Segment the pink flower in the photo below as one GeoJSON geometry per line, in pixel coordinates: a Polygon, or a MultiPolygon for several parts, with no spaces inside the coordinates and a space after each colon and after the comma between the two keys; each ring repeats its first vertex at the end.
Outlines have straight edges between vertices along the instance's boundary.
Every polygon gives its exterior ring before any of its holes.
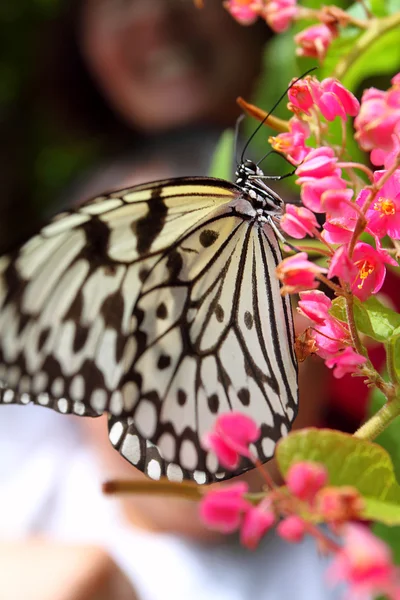
{"type": "Polygon", "coordinates": [[[396,75],[392,80],[393,86],[386,92],[372,88],[365,90],[362,97],[360,111],[354,122],[356,131],[355,138],[363,150],[372,151],[371,156],[372,164],[379,165],[384,164],[386,156],[393,150],[393,135],[400,119],[400,87],[396,75]]]}
{"type": "Polygon", "coordinates": [[[357,524],[347,524],[344,529],[343,546],[336,554],[328,572],[329,579],[333,582],[346,582],[350,589],[350,596],[366,600],[377,595],[386,594],[392,599],[399,598],[400,591],[398,571],[393,564],[390,550],[384,542],[376,537],[364,526],[357,524]]]}
{"type": "Polygon", "coordinates": [[[306,208],[297,206],[290,204],[286,204],[286,211],[280,221],[280,225],[283,231],[293,238],[299,239],[303,238],[307,235],[314,237],[316,231],[319,227],[319,225],[314,214],[306,208]]]}
{"type": "Polygon", "coordinates": [[[340,278],[349,283],[356,277],[358,272],[353,262],[348,255],[348,250],[346,246],[342,246],[337,249],[333,256],[331,260],[330,267],[328,273],[328,278],[332,278],[336,276],[340,278]]]}
{"type": "MultiPolygon", "coordinates": [[[[366,212],[366,217],[368,221],[367,230],[371,234],[380,238],[388,235],[394,239],[400,239],[400,171],[396,171],[385,183],[379,191],[375,199],[366,212]]],[[[370,195],[370,190],[364,188],[360,193],[357,199],[357,203],[361,208],[370,195]]],[[[374,174],[374,182],[377,183],[385,173],[385,171],[376,171],[374,174]]]]}
{"type": "Polygon", "coordinates": [[[296,293],[318,287],[318,284],[315,280],[315,274],[326,273],[327,269],[320,267],[309,261],[306,252],[301,252],[293,256],[289,257],[283,260],[277,268],[276,271],[277,276],[283,284],[281,291],[282,294],[291,293],[296,293]]]}
{"type": "Polygon", "coordinates": [[[321,197],[321,202],[322,206],[327,212],[326,220],[324,224],[322,236],[328,243],[337,244],[347,243],[352,237],[358,218],[358,213],[354,204],[350,202],[353,191],[348,189],[341,189],[337,190],[328,190],[323,193],[321,197]]]}
{"type": "Polygon", "coordinates": [[[276,531],[280,537],[287,541],[296,543],[302,540],[306,531],[306,525],[305,521],[296,515],[290,515],[280,522],[277,526],[276,531]]]}
{"type": "Polygon", "coordinates": [[[298,312],[299,312],[316,323],[320,324],[324,324],[327,318],[329,318],[329,310],[332,304],[331,300],[321,291],[317,290],[300,292],[300,300],[298,303],[298,312]]]}
{"type": "Polygon", "coordinates": [[[303,112],[308,115],[310,114],[310,109],[314,104],[314,100],[311,91],[310,82],[311,78],[307,75],[305,78],[298,80],[289,88],[288,93],[289,103],[288,108],[292,111],[297,113],[299,112],[303,112]]]}
{"type": "Polygon", "coordinates": [[[400,156],[400,119],[398,123],[395,127],[392,136],[392,149],[385,154],[384,159],[384,163],[385,169],[391,169],[398,160],[400,156]]]}
{"type": "Polygon", "coordinates": [[[337,525],[352,520],[359,520],[365,507],[365,503],[362,497],[356,488],[349,486],[343,486],[339,487],[326,487],[317,494],[315,511],[322,516],[324,521],[337,525]]]}
{"type": "Polygon", "coordinates": [[[340,322],[329,315],[325,320],[325,322],[314,329],[313,335],[317,348],[316,354],[325,360],[335,355],[341,350],[349,344],[349,333],[346,324],[340,322]]]}
{"type": "Polygon", "coordinates": [[[360,300],[364,300],[372,294],[376,294],[382,287],[386,274],[386,270],[384,263],[393,263],[387,253],[383,251],[376,250],[371,246],[363,242],[358,242],[355,247],[353,255],[353,261],[358,270],[358,274],[355,280],[351,285],[352,291],[360,300]]]}
{"type": "Polygon", "coordinates": [[[345,244],[349,242],[353,234],[356,220],[350,222],[346,219],[339,219],[341,218],[333,219],[333,218],[328,220],[324,223],[322,235],[323,239],[330,244],[345,244]]]}
{"type": "Polygon", "coordinates": [[[353,116],[357,115],[360,105],[355,96],[349,91],[337,80],[333,78],[326,78],[319,85],[313,84],[312,87],[314,100],[322,114],[328,121],[333,121],[338,115],[342,120],[346,120],[348,115],[353,116]]]}
{"type": "Polygon", "coordinates": [[[297,179],[296,183],[301,183],[301,198],[304,205],[314,212],[324,212],[323,204],[324,194],[329,191],[339,190],[343,190],[347,188],[347,183],[339,176],[333,175],[319,179],[307,178],[303,178],[301,182],[297,179]]]}
{"type": "Polygon", "coordinates": [[[298,164],[303,161],[306,156],[310,152],[310,148],[305,146],[305,140],[309,137],[310,133],[308,125],[299,119],[295,117],[289,120],[289,132],[281,133],[274,137],[269,137],[269,142],[275,150],[283,154],[294,164],[298,164]]]}
{"type": "Polygon", "coordinates": [[[328,213],[330,217],[343,217],[343,211],[348,212],[350,210],[352,215],[357,214],[356,210],[352,208],[350,202],[353,195],[353,190],[349,189],[328,189],[323,194],[321,198],[321,202],[324,212],[328,213]]]}
{"type": "Polygon", "coordinates": [[[352,258],[348,257],[348,252],[345,246],[340,247],[335,253],[331,261],[328,277],[338,276],[351,285],[352,292],[361,300],[365,300],[372,294],[376,294],[381,288],[385,279],[386,271],[384,263],[397,264],[383,249],[379,248],[375,249],[367,243],[359,242],[355,246],[352,258]]]}
{"type": "Polygon", "coordinates": [[[352,347],[347,347],[338,355],[327,360],[325,363],[328,368],[334,368],[333,373],[334,377],[338,379],[342,378],[346,374],[351,374],[357,371],[358,367],[366,362],[368,360],[365,357],[360,355],[354,351],[352,347]]]}
{"type": "Polygon", "coordinates": [[[298,10],[296,4],[297,0],[269,0],[266,4],[263,11],[263,16],[271,29],[276,32],[279,33],[287,30],[298,10]]]}
{"type": "Polygon", "coordinates": [[[315,212],[323,212],[322,202],[324,193],[333,190],[347,189],[347,184],[341,177],[341,170],[337,165],[337,160],[333,148],[323,146],[310,151],[302,163],[296,170],[296,175],[300,178],[295,181],[301,186],[301,197],[304,205],[311,210],[315,212]]]}
{"type": "Polygon", "coordinates": [[[314,499],[316,494],[320,489],[326,485],[328,478],[328,473],[324,466],[318,463],[304,461],[292,465],[289,470],[286,477],[286,483],[290,492],[299,499],[311,503],[314,499]]]}
{"type": "Polygon", "coordinates": [[[221,414],[216,420],[213,431],[205,435],[203,439],[203,447],[215,453],[221,465],[231,470],[237,468],[240,461],[240,456],[251,457],[248,447],[250,443],[255,442],[260,436],[260,429],[253,420],[253,419],[239,412],[232,412],[221,414]]]}
{"type": "Polygon", "coordinates": [[[248,509],[244,517],[240,537],[243,545],[250,549],[255,549],[263,535],[271,528],[277,518],[271,509],[269,501],[267,497],[256,506],[248,509]]]}
{"type": "Polygon", "coordinates": [[[220,531],[224,533],[230,533],[238,529],[242,521],[243,514],[253,506],[242,497],[248,491],[248,487],[247,483],[241,481],[234,484],[209,491],[202,499],[199,506],[201,519],[209,528],[220,531]]]}
{"type": "Polygon", "coordinates": [[[242,25],[250,25],[254,23],[258,18],[262,9],[262,3],[258,1],[254,0],[225,0],[223,3],[224,8],[232,15],[234,19],[242,25]]]}
{"type": "Polygon", "coordinates": [[[300,56],[306,56],[323,60],[329,47],[338,34],[337,28],[334,26],[329,26],[325,24],[316,24],[305,29],[299,33],[294,37],[295,43],[299,46],[296,50],[296,54],[300,56]]]}
{"type": "Polygon", "coordinates": [[[301,184],[305,178],[321,179],[330,176],[341,176],[341,170],[336,166],[337,160],[333,149],[326,146],[322,146],[311,150],[300,166],[296,170],[296,174],[299,178],[297,183],[301,184]]]}

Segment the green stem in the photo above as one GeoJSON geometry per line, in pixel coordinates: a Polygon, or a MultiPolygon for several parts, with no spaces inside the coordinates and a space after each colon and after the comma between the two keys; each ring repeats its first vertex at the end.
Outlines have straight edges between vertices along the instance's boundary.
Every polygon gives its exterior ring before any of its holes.
{"type": "Polygon", "coordinates": [[[400,11],[385,18],[377,18],[369,20],[369,27],[365,32],[354,44],[351,51],[340,60],[331,76],[341,80],[354,62],[356,62],[361,55],[370,48],[372,44],[378,40],[381,36],[392,29],[394,29],[400,25],[400,11]]]}
{"type": "Polygon", "coordinates": [[[400,383],[397,371],[395,367],[395,355],[397,344],[397,339],[391,340],[385,345],[387,370],[390,381],[398,385],[400,384],[400,383]]]}
{"type": "Polygon", "coordinates": [[[379,434],[383,432],[394,419],[400,415],[400,394],[392,400],[388,402],[374,415],[359,428],[354,434],[355,437],[370,441],[374,440],[379,434]]]}

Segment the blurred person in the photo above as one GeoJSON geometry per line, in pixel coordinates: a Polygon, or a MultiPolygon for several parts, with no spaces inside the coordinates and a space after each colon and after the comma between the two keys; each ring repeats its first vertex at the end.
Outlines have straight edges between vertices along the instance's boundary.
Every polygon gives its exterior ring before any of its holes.
{"type": "MultiPolygon", "coordinates": [[[[101,148],[97,164],[84,171],[58,200],[58,204],[47,208],[49,213],[65,204],[78,203],[98,193],[159,178],[207,173],[213,148],[224,128],[233,125],[238,114],[236,95],[250,96],[261,67],[262,49],[269,34],[263,24],[248,29],[237,25],[216,1],[208,2],[205,10],[197,11],[189,0],[82,0],[68,3],[61,29],[53,28],[54,52],[50,54],[44,83],[51,101],[51,113],[67,130],[78,130],[97,140],[101,148]]],[[[324,568],[311,540],[298,547],[291,547],[270,534],[255,555],[243,550],[236,541],[223,539],[205,530],[197,515],[197,506],[187,501],[168,498],[133,496],[110,500],[101,496],[100,485],[105,478],[144,478],[110,446],[105,418],[81,420],[56,414],[36,406],[24,407],[0,407],[1,500],[0,529],[6,537],[44,536],[57,541],[45,546],[39,569],[46,565],[46,556],[58,552],[66,567],[71,564],[63,543],[104,547],[110,560],[109,577],[122,592],[112,592],[113,599],[125,598],[124,580],[116,564],[122,568],[141,599],[156,600],[160,598],[283,598],[330,598],[322,577],[324,568]],[[214,545],[200,545],[206,540],[214,545]]],[[[317,365],[313,364],[313,387],[302,394],[298,426],[320,422],[324,379],[317,365]]],[[[96,573],[95,565],[105,558],[89,554],[88,570],[96,573]]],[[[255,490],[261,484],[257,472],[245,475],[255,490]]],[[[86,592],[71,592],[70,598],[89,597],[86,592]]],[[[26,587],[21,598],[31,600],[26,587]]]]}

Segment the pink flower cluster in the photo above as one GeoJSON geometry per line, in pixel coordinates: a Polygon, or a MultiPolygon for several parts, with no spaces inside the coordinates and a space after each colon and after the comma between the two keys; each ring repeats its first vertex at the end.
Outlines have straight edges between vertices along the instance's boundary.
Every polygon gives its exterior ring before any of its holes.
{"type": "Polygon", "coordinates": [[[366,362],[366,358],[356,353],[350,345],[351,343],[347,325],[332,317],[329,313],[332,303],[330,299],[322,292],[318,290],[300,292],[300,300],[298,306],[298,311],[302,314],[310,319],[315,324],[311,335],[315,341],[317,349],[317,354],[326,360],[327,367],[334,368],[333,374],[336,378],[340,378],[347,373],[353,373],[358,367],[366,362]]]}
{"type": "MultiPolygon", "coordinates": [[[[205,495],[200,506],[200,513],[203,520],[209,527],[225,533],[231,533],[240,529],[241,542],[249,548],[254,549],[262,537],[279,519],[280,489],[276,492],[272,491],[256,504],[252,502],[248,493],[248,485],[244,482],[240,482],[213,490],[205,495]]],[[[207,434],[203,440],[204,447],[213,451],[216,455],[221,465],[229,469],[237,468],[240,456],[252,458],[249,445],[257,440],[260,435],[260,430],[252,419],[240,413],[233,412],[221,415],[217,418],[213,431],[207,434]]],[[[310,463],[302,463],[292,467],[289,471],[287,478],[288,489],[295,498],[310,505],[313,503],[318,491],[324,487],[327,481],[327,473],[323,467],[310,463]]],[[[306,530],[306,523],[296,514],[289,514],[277,524],[277,533],[289,541],[300,541],[306,530]]]]}
{"type": "Polygon", "coordinates": [[[328,572],[328,576],[332,583],[345,582],[348,586],[350,596],[362,600],[384,594],[389,600],[400,600],[400,578],[398,569],[394,566],[390,549],[384,542],[377,538],[365,527],[359,524],[350,523],[344,526],[342,535],[343,545],[336,553],[333,561],[328,572]]]}
{"type": "Polygon", "coordinates": [[[295,114],[289,122],[289,132],[271,138],[272,147],[284,154],[292,163],[297,164],[296,174],[303,206],[286,205],[286,214],[281,218],[281,228],[292,238],[316,237],[324,246],[329,268],[312,263],[304,251],[286,259],[278,266],[277,275],[282,283],[282,293],[301,293],[300,311],[314,322],[311,337],[315,342],[314,349],[334,371],[336,378],[355,371],[367,360],[353,350],[346,326],[329,315],[331,301],[323,294],[315,290],[322,279],[328,286],[334,277],[340,281],[332,285],[337,293],[344,295],[350,292],[362,301],[379,292],[385,280],[387,264],[398,267],[398,262],[388,250],[382,247],[382,239],[388,236],[393,242],[400,239],[400,145],[396,132],[398,127],[400,110],[400,74],[392,79],[393,86],[389,91],[379,94],[379,106],[376,110],[377,120],[359,119],[360,115],[367,114],[369,109],[363,106],[371,101],[369,94],[360,106],[356,98],[337,81],[330,77],[320,82],[313,76],[294,83],[288,92],[289,109],[295,114]],[[337,118],[345,121],[349,115],[360,121],[356,138],[375,140],[375,150],[384,150],[385,169],[373,172],[362,165],[341,160],[341,150],[329,146],[329,123],[337,118]],[[374,237],[374,244],[358,240],[362,230],[374,237]],[[325,221],[321,232],[314,213],[324,213],[325,221]],[[356,171],[362,171],[369,176],[370,185],[366,186],[356,171]],[[306,145],[311,136],[320,141],[317,149],[306,145]],[[382,130],[392,135],[382,135],[382,147],[379,141],[382,130]],[[392,118],[396,112],[397,122],[392,118]]]}
{"type": "Polygon", "coordinates": [[[302,18],[317,20],[317,23],[308,27],[297,34],[294,39],[297,46],[296,53],[300,56],[316,58],[322,62],[330,45],[339,34],[338,23],[336,19],[326,15],[324,10],[305,10],[298,6],[297,0],[224,0],[223,5],[233,18],[243,25],[251,25],[259,18],[263,19],[274,32],[279,33],[286,31],[294,20],[302,18]]]}
{"type": "MultiPolygon", "coordinates": [[[[360,105],[354,95],[345,88],[335,78],[327,78],[320,82],[315,77],[308,76],[304,78],[293,82],[288,90],[289,108],[295,115],[289,122],[289,132],[270,138],[270,142],[273,148],[282,153],[294,164],[301,164],[307,157],[310,162],[304,169],[303,177],[336,177],[336,186],[343,187],[343,184],[338,182],[341,174],[330,148],[325,149],[325,160],[322,160],[322,154],[308,156],[314,150],[305,143],[312,135],[319,138],[324,131],[320,131],[321,127],[321,116],[330,123],[338,117],[344,121],[350,116],[354,117],[359,113],[360,105]],[[314,173],[314,166],[320,167],[318,172],[314,173]]],[[[325,183],[335,183],[332,179],[325,183]]]]}
{"type": "Polygon", "coordinates": [[[356,131],[355,137],[362,149],[371,152],[371,161],[374,165],[379,166],[385,164],[392,151],[399,146],[400,132],[400,72],[392,80],[392,87],[386,91],[379,90],[375,88],[370,88],[364,91],[362,98],[361,108],[354,123],[356,131]]]}
{"type": "MultiPolygon", "coordinates": [[[[207,491],[200,504],[200,514],[203,521],[208,527],[227,534],[239,531],[242,544],[250,549],[255,549],[263,536],[276,524],[276,532],[284,540],[295,543],[301,541],[306,533],[314,535],[322,550],[333,554],[333,561],[328,572],[328,577],[333,583],[345,582],[353,597],[367,598],[372,594],[385,593],[391,600],[400,600],[400,580],[398,570],[393,564],[390,551],[386,545],[371,534],[367,528],[351,522],[359,517],[364,506],[362,498],[354,487],[327,487],[328,473],[322,465],[310,462],[300,462],[291,466],[286,474],[286,487],[270,487],[260,501],[259,496],[251,496],[247,483],[242,481],[207,491]],[[342,538],[341,545],[317,528],[312,520],[316,517],[322,518],[334,534],[342,538]],[[310,520],[304,515],[312,515],[310,520]]],[[[210,442],[221,464],[225,462],[227,457],[226,446],[246,456],[251,456],[248,446],[253,440],[257,425],[247,417],[238,413],[232,413],[218,417],[214,431],[207,435],[206,446],[210,448],[210,442]]],[[[316,320],[321,320],[325,314],[317,302],[312,312],[316,320]]],[[[232,463],[232,457],[228,456],[228,461],[232,463]]]]}
{"type": "Polygon", "coordinates": [[[225,0],[223,5],[237,21],[243,25],[249,25],[255,22],[259,17],[265,20],[270,27],[277,33],[285,31],[290,25],[297,12],[297,0],[225,0]]]}

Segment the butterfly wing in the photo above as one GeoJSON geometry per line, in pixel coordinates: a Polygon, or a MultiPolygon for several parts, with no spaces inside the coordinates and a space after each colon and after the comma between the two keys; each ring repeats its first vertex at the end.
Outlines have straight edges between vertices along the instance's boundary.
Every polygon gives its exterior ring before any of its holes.
{"type": "Polygon", "coordinates": [[[31,401],[64,412],[94,416],[102,413],[118,378],[118,369],[112,369],[124,359],[121,355],[130,329],[130,313],[141,285],[141,278],[157,255],[177,239],[189,226],[232,197],[232,185],[224,187],[204,177],[155,182],[96,198],[77,209],[60,214],[36,236],[16,251],[0,258],[0,379],[3,383],[0,392],[0,403],[26,403],[31,401]]]}
{"type": "MultiPolygon", "coordinates": [[[[273,271],[280,258],[278,243],[269,225],[261,228],[231,205],[241,191],[234,185],[218,180],[192,178],[149,184],[103,197],[60,216],[17,252],[1,259],[0,377],[3,382],[2,402],[36,402],[62,411],[95,416],[107,410],[113,417],[110,422],[110,440],[127,459],[151,475],[166,474],[171,479],[192,477],[200,483],[225,477],[213,455],[202,450],[199,439],[211,426],[217,414],[229,410],[242,410],[262,424],[262,436],[255,449],[262,461],[272,457],[275,441],[290,428],[297,407],[297,379],[290,306],[282,297],[273,271]]],[[[240,472],[251,466],[242,464],[240,472]]]]}
{"type": "MultiPolygon", "coordinates": [[[[255,447],[255,454],[264,462],[272,457],[276,441],[288,432],[297,410],[297,370],[293,347],[293,328],[290,304],[280,296],[280,286],[274,274],[275,268],[281,258],[277,241],[269,225],[261,228],[230,211],[207,218],[180,240],[179,244],[161,256],[144,281],[133,312],[136,321],[133,330],[137,345],[132,367],[122,377],[119,390],[125,406],[130,403],[128,417],[114,421],[110,435],[115,444],[119,443],[119,431],[124,438],[120,450],[126,457],[130,455],[129,436],[131,432],[133,445],[137,447],[137,432],[126,430],[130,419],[141,435],[155,443],[162,457],[171,465],[176,479],[185,477],[185,471],[194,474],[195,480],[210,481],[228,476],[222,473],[213,455],[202,450],[199,440],[211,427],[218,413],[237,410],[254,418],[261,425],[262,435],[255,447]]],[[[234,475],[251,467],[251,463],[242,463],[234,475]]]]}

